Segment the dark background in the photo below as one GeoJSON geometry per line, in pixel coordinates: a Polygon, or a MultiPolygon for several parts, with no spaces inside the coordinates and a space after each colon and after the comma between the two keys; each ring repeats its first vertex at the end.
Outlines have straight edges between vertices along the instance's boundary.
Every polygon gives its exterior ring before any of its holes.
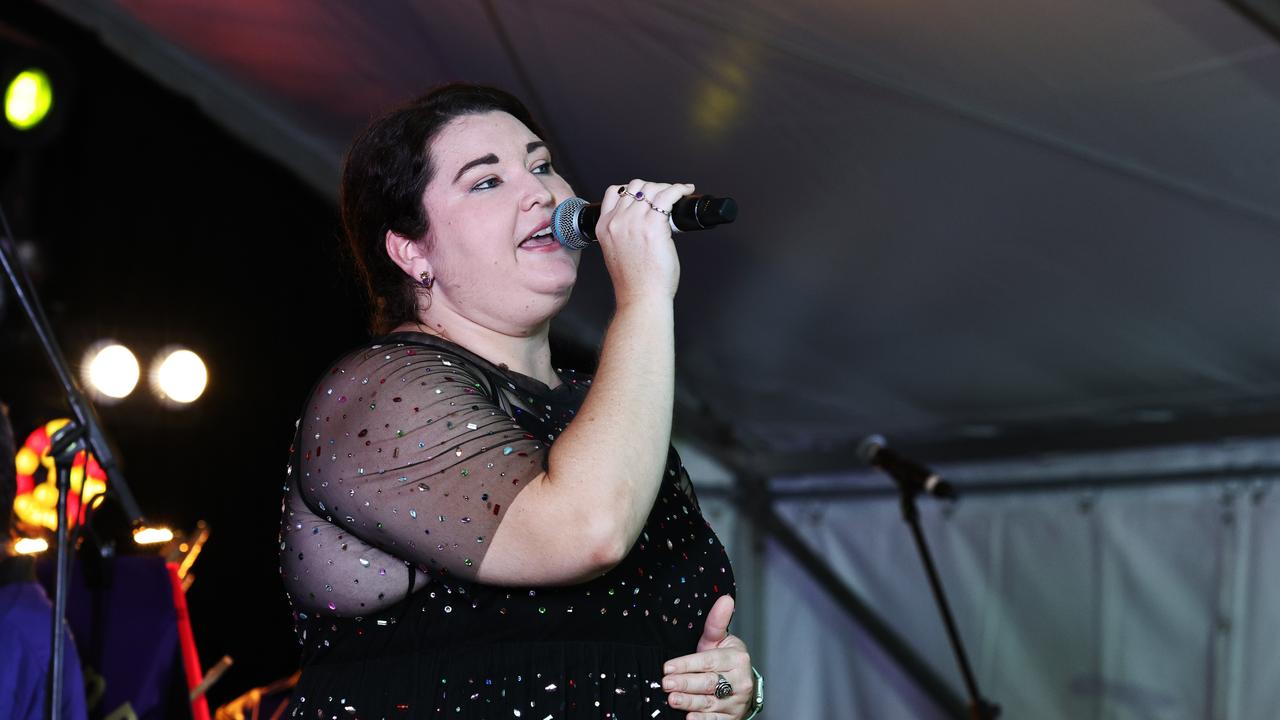
{"type": "MultiPolygon", "coordinates": [[[[108,432],[117,442],[129,482],[147,516],[187,531],[203,518],[212,528],[211,540],[193,570],[197,578],[187,597],[203,666],[229,653],[236,664],[208,694],[214,707],[246,690],[291,673],[298,661],[288,610],[277,571],[276,546],[279,504],[292,428],[306,391],[328,361],[365,337],[363,304],[341,261],[336,208],[288,173],[219,129],[191,103],[170,93],[106,50],[97,38],[33,3],[8,1],[0,5],[0,21],[63,54],[76,86],[60,135],[40,148],[0,147],[0,198],[17,238],[38,250],[37,289],[61,347],[74,369],[90,343],[109,336],[133,348],[145,376],[129,399],[98,409],[108,432]],[[205,358],[211,379],[205,395],[191,407],[176,411],[161,407],[144,384],[151,355],[170,342],[188,346],[205,358]]],[[[61,391],[7,283],[0,327],[0,396],[9,404],[19,444],[36,425],[67,414],[61,391]]]]}

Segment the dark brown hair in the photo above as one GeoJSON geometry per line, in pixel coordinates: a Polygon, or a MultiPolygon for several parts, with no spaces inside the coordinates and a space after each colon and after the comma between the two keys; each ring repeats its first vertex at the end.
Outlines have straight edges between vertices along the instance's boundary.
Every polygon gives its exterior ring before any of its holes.
{"type": "Polygon", "coordinates": [[[416,282],[390,259],[386,252],[385,239],[387,231],[420,241],[425,237],[429,222],[423,204],[423,192],[435,173],[430,144],[445,126],[457,117],[492,112],[507,112],[540,136],[544,136],[524,105],[511,94],[495,88],[454,82],[436,89],[376,119],[357,136],[347,154],[342,171],[340,198],[342,224],[347,246],[369,303],[371,331],[378,336],[406,321],[417,321],[416,282]]]}

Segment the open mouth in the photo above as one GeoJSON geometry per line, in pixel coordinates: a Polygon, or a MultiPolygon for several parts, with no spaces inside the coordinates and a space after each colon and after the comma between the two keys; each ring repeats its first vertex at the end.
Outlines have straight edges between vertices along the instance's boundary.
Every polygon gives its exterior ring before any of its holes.
{"type": "Polygon", "coordinates": [[[559,243],[553,235],[551,226],[549,224],[534,233],[520,243],[519,247],[526,249],[530,249],[545,248],[559,243]]]}

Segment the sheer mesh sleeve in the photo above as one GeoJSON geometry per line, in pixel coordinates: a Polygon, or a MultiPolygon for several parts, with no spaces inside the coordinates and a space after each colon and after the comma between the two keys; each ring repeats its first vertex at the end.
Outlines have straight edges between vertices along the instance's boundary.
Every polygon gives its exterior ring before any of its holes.
{"type": "MultiPolygon", "coordinates": [[[[292,595],[317,594],[313,585],[356,584],[363,573],[371,590],[386,573],[387,555],[431,571],[473,580],[506,507],[531,479],[545,469],[546,444],[524,431],[491,392],[483,371],[459,355],[434,347],[398,345],[373,346],[341,359],[318,386],[301,419],[293,484],[305,508],[292,508],[286,496],[286,516],[301,517],[308,510],[330,528],[286,523],[283,570],[292,595]],[[350,542],[356,542],[360,552],[351,552],[350,542]]],[[[403,568],[397,574],[401,588],[406,582],[403,568]]]]}

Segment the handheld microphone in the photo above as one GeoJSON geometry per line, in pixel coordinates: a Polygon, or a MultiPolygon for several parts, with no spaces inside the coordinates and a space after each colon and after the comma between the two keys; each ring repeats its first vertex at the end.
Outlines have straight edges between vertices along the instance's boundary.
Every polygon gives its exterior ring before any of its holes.
{"type": "MultiPolygon", "coordinates": [[[[673,206],[668,220],[673,232],[703,230],[719,225],[733,222],[737,216],[737,204],[733,198],[719,198],[707,195],[695,195],[680,198],[673,206]]],[[[595,230],[601,211],[601,203],[588,203],[581,198],[575,197],[561,202],[554,211],[552,219],[553,234],[562,245],[572,250],[579,250],[596,241],[595,230]]]]}
{"type": "Polygon", "coordinates": [[[888,474],[900,487],[910,492],[924,492],[938,498],[954,499],[956,495],[953,486],[932,470],[899,455],[887,447],[887,442],[883,436],[874,434],[866,437],[859,445],[857,452],[864,461],[888,474]]]}

